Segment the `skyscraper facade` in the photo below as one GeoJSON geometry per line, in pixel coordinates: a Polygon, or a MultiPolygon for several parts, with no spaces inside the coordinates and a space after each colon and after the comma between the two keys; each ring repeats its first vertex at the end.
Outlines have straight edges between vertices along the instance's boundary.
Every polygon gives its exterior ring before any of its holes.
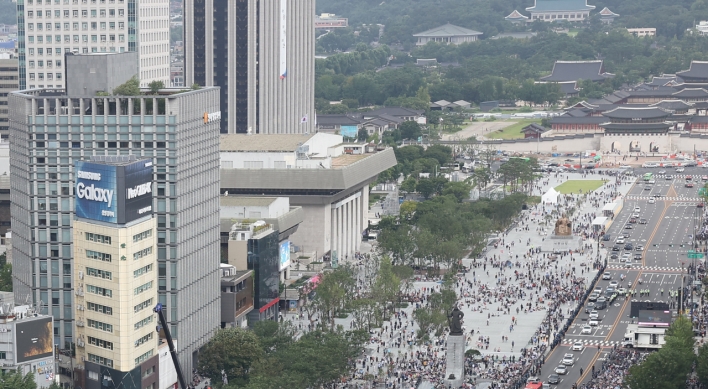
{"type": "Polygon", "coordinates": [[[221,87],[221,133],[279,134],[284,133],[313,133],[315,119],[314,104],[314,89],[315,45],[314,28],[315,0],[185,0],[184,7],[185,75],[186,85],[196,84],[221,87]]]}
{"type": "Polygon", "coordinates": [[[133,97],[111,96],[69,96],[57,90],[36,90],[16,92],[10,95],[11,190],[13,234],[13,286],[17,299],[23,301],[29,296],[36,302],[43,301],[49,314],[53,315],[57,343],[63,348],[75,340],[76,308],[73,299],[76,289],[71,280],[74,273],[72,228],[75,220],[74,205],[77,187],[74,162],[94,156],[116,156],[133,155],[140,159],[152,159],[154,166],[152,205],[156,221],[157,289],[159,302],[163,303],[184,371],[191,371],[196,350],[208,340],[220,324],[219,303],[219,125],[218,121],[219,99],[218,87],[190,91],[164,90],[157,96],[146,94],[133,97]]]}
{"type": "Polygon", "coordinates": [[[20,90],[39,88],[64,88],[66,76],[63,57],[66,52],[83,53],[101,53],[134,51],[139,53],[139,76],[142,86],[157,80],[169,86],[170,76],[169,15],[169,0],[138,1],[134,0],[18,0],[18,51],[20,71],[20,90]]]}

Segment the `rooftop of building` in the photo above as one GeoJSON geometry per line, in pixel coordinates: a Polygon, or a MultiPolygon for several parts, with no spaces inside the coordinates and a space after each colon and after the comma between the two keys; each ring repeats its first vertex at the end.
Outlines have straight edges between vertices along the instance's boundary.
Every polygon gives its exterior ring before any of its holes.
{"type": "Polygon", "coordinates": [[[431,29],[417,34],[413,34],[414,37],[440,37],[463,36],[474,36],[481,35],[484,33],[477,31],[457,26],[447,23],[447,24],[437,27],[431,29]]]}
{"type": "Polygon", "coordinates": [[[60,98],[64,97],[79,98],[103,98],[107,99],[126,98],[153,98],[176,97],[190,93],[214,89],[218,89],[218,87],[208,87],[201,87],[198,89],[191,89],[167,87],[159,90],[156,94],[152,93],[150,88],[140,88],[141,94],[136,96],[112,95],[67,95],[66,89],[60,88],[27,89],[13,92],[13,94],[21,95],[27,97],[51,97],[60,98]]]}
{"type": "Polygon", "coordinates": [[[613,12],[607,7],[605,7],[598,13],[603,17],[616,17],[620,16],[620,15],[613,12]]]}
{"type": "Polygon", "coordinates": [[[682,78],[688,78],[692,79],[699,78],[701,79],[708,78],[708,61],[701,61],[693,60],[690,65],[688,70],[681,71],[676,73],[676,75],[682,78]]]}
{"type": "Polygon", "coordinates": [[[220,140],[220,151],[225,152],[295,152],[297,148],[307,141],[312,138],[315,134],[261,134],[257,135],[237,134],[223,134],[220,140]]]}
{"type": "Polygon", "coordinates": [[[668,117],[671,113],[664,109],[657,107],[633,107],[621,106],[609,111],[603,112],[602,115],[609,118],[618,119],[642,120],[649,119],[658,119],[668,117]]]}
{"type": "Polygon", "coordinates": [[[264,207],[270,205],[277,200],[277,197],[249,197],[227,196],[220,196],[220,206],[240,206],[247,207],[251,206],[256,207],[264,207]]]}
{"type": "Polygon", "coordinates": [[[507,16],[506,15],[505,19],[510,20],[525,20],[529,18],[516,10],[515,10],[507,16]]]}
{"type": "Polygon", "coordinates": [[[559,82],[584,80],[601,81],[614,76],[613,74],[604,72],[603,60],[590,60],[588,61],[555,61],[551,74],[540,79],[544,81],[552,81],[559,82]]]}
{"type": "Polygon", "coordinates": [[[348,166],[363,159],[367,158],[371,154],[344,154],[334,158],[332,158],[332,169],[340,169],[348,166]]]}
{"type": "Polygon", "coordinates": [[[525,8],[527,11],[540,12],[563,11],[587,11],[595,9],[595,6],[587,4],[587,0],[535,0],[534,6],[525,8]]]}

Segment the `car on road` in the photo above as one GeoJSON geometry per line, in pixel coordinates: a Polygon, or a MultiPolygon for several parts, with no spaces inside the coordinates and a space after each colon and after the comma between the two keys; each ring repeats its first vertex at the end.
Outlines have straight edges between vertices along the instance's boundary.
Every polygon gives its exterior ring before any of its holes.
{"type": "Polygon", "coordinates": [[[592,319],[588,321],[588,324],[591,326],[597,326],[599,324],[599,320],[597,319],[592,319]]]}
{"type": "Polygon", "coordinates": [[[687,182],[686,184],[685,182],[685,187],[688,188],[692,188],[694,187],[693,183],[689,182],[687,182]]]}
{"type": "Polygon", "coordinates": [[[651,197],[648,201],[649,204],[655,204],[656,202],[656,200],[652,198],[651,197]]]}
{"type": "Polygon", "coordinates": [[[552,374],[548,376],[548,380],[547,380],[549,384],[558,384],[560,383],[560,379],[559,375],[555,374],[552,374]]]}
{"type": "Polygon", "coordinates": [[[642,254],[640,253],[635,253],[634,256],[634,260],[641,260],[642,258],[642,254]]]}
{"type": "Polygon", "coordinates": [[[615,245],[614,247],[613,245],[612,251],[619,251],[621,250],[621,246],[615,245]]]}
{"type": "Polygon", "coordinates": [[[607,233],[603,235],[603,239],[601,240],[606,241],[610,241],[612,237],[612,234],[607,233]]]}
{"type": "Polygon", "coordinates": [[[622,235],[623,239],[624,237],[625,239],[630,237],[630,233],[628,232],[623,232],[622,235]]]}
{"type": "Polygon", "coordinates": [[[626,245],[625,243],[624,249],[629,251],[633,250],[633,245],[631,243],[627,243],[626,245]]]}
{"type": "Polygon", "coordinates": [[[649,184],[654,184],[657,182],[653,179],[650,180],[646,182],[649,184]]]}
{"type": "Polygon", "coordinates": [[[699,208],[703,208],[704,207],[704,203],[701,202],[697,204],[698,209],[699,208]]]}
{"type": "Polygon", "coordinates": [[[594,288],[592,293],[596,293],[600,294],[602,292],[602,288],[600,287],[596,287],[594,288]]]}
{"type": "Polygon", "coordinates": [[[601,297],[596,300],[594,308],[597,310],[601,310],[606,309],[607,305],[607,301],[605,298],[601,297]]]}
{"type": "Polygon", "coordinates": [[[572,346],[572,350],[575,351],[582,351],[584,347],[584,344],[581,342],[574,342],[572,346]]]}
{"type": "Polygon", "coordinates": [[[609,284],[610,287],[617,288],[618,286],[618,281],[611,281],[609,284]]]}
{"type": "Polygon", "coordinates": [[[677,167],[675,171],[678,172],[683,172],[686,170],[682,167],[679,167],[678,169],[677,167]]]}
{"type": "Polygon", "coordinates": [[[635,250],[638,251],[642,251],[644,247],[642,246],[644,245],[639,244],[635,246],[635,250]]]}
{"type": "Polygon", "coordinates": [[[592,330],[594,329],[588,325],[586,325],[582,327],[581,331],[581,335],[588,335],[592,334],[592,330]]]}
{"type": "Polygon", "coordinates": [[[620,295],[626,295],[627,291],[625,288],[620,288],[617,290],[617,294],[620,295]]]}
{"type": "Polygon", "coordinates": [[[704,181],[708,181],[708,176],[704,175],[700,178],[704,181]]]}
{"type": "Polygon", "coordinates": [[[572,353],[568,353],[563,355],[562,364],[568,366],[573,365],[574,361],[574,356],[572,353]]]}
{"type": "Polygon", "coordinates": [[[665,178],[667,180],[673,180],[673,176],[671,175],[666,175],[665,178]]]}
{"type": "Polygon", "coordinates": [[[663,194],[659,193],[655,193],[653,196],[656,198],[663,197],[663,194]]]}
{"type": "Polygon", "coordinates": [[[641,211],[640,207],[635,207],[633,212],[636,213],[642,212],[641,211]]]}
{"type": "Polygon", "coordinates": [[[625,239],[622,237],[621,237],[617,239],[616,242],[618,244],[623,244],[625,243],[625,239]]]}
{"type": "Polygon", "coordinates": [[[632,262],[629,261],[625,263],[625,268],[627,268],[628,269],[633,267],[633,266],[632,262]]]}
{"type": "Polygon", "coordinates": [[[567,374],[567,370],[566,366],[562,365],[558,365],[560,366],[556,367],[554,371],[556,374],[563,375],[567,374]]]}
{"type": "Polygon", "coordinates": [[[610,259],[618,259],[619,257],[617,253],[614,253],[610,255],[610,259]]]}
{"type": "Polygon", "coordinates": [[[631,224],[637,223],[638,220],[636,218],[632,217],[629,221],[629,223],[633,223],[631,224]]]}
{"type": "Polygon", "coordinates": [[[631,257],[631,254],[628,252],[624,252],[620,260],[622,262],[628,261],[631,257]]]}
{"type": "Polygon", "coordinates": [[[593,302],[588,302],[586,305],[586,307],[585,312],[588,313],[595,308],[595,303],[593,302]]]}
{"type": "Polygon", "coordinates": [[[595,301],[601,296],[597,293],[593,293],[589,295],[588,298],[589,301],[595,301]]]}
{"type": "Polygon", "coordinates": [[[666,171],[665,170],[662,170],[658,171],[658,174],[666,174],[666,171]]]}
{"type": "Polygon", "coordinates": [[[642,224],[647,224],[647,219],[642,218],[642,219],[639,220],[639,223],[642,224]]]}
{"type": "Polygon", "coordinates": [[[653,188],[650,186],[646,186],[645,185],[644,190],[650,190],[653,188]]]}
{"type": "Polygon", "coordinates": [[[606,272],[604,273],[603,274],[602,279],[605,280],[610,280],[612,276],[611,277],[611,273],[607,272],[606,272]]]}
{"type": "Polygon", "coordinates": [[[594,310],[592,310],[589,314],[589,318],[592,319],[596,319],[600,316],[599,315],[598,311],[594,310]]]}
{"type": "Polygon", "coordinates": [[[693,177],[691,175],[687,175],[685,178],[686,181],[692,181],[693,177]]]}
{"type": "Polygon", "coordinates": [[[636,212],[634,213],[633,213],[631,217],[634,218],[639,218],[639,214],[640,213],[636,212]]]}
{"type": "Polygon", "coordinates": [[[632,224],[628,224],[626,225],[625,225],[624,229],[632,229],[634,228],[630,225],[632,224]]]}
{"type": "Polygon", "coordinates": [[[609,286],[605,289],[604,293],[606,297],[608,297],[612,295],[615,291],[615,288],[611,286],[609,286]]]}

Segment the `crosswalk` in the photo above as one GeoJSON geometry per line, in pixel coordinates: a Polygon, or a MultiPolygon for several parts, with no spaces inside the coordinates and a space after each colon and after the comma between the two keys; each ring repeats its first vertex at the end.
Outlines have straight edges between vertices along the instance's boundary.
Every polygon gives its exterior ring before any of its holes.
{"type": "Polygon", "coordinates": [[[651,196],[627,196],[625,200],[647,200],[651,199],[667,201],[682,202],[701,202],[704,200],[699,197],[693,197],[671,196],[663,196],[658,198],[651,196]]]}
{"type": "Polygon", "coordinates": [[[611,347],[615,345],[620,345],[622,341],[609,341],[592,339],[582,338],[570,338],[566,337],[561,345],[568,346],[572,346],[572,344],[576,342],[580,342],[587,346],[593,346],[597,347],[599,345],[602,347],[611,347]]]}
{"type": "Polygon", "coordinates": [[[630,270],[634,270],[662,272],[680,272],[684,270],[680,267],[671,267],[649,266],[633,266],[630,268],[623,266],[613,266],[611,265],[607,267],[607,270],[623,271],[630,270]]]}
{"type": "Polygon", "coordinates": [[[694,182],[697,182],[701,180],[702,176],[702,174],[678,174],[668,173],[665,175],[666,174],[654,174],[655,179],[656,178],[665,178],[666,175],[670,175],[674,178],[679,179],[677,178],[681,178],[692,177],[694,182]]]}

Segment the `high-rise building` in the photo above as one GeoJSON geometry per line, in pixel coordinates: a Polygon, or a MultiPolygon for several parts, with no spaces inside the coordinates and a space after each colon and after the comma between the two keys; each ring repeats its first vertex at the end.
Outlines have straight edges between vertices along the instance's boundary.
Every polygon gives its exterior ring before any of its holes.
{"type": "Polygon", "coordinates": [[[7,97],[9,93],[19,89],[19,84],[18,79],[19,75],[18,68],[19,63],[17,58],[13,55],[9,53],[0,53],[0,139],[7,139],[9,136],[8,99],[7,97]]]}
{"type": "Polygon", "coordinates": [[[186,85],[196,84],[209,86],[213,85],[221,87],[221,133],[279,134],[290,133],[312,133],[314,128],[314,87],[315,47],[314,26],[315,0],[185,0],[184,6],[185,76],[186,85]]]}
{"type": "MultiPolygon", "coordinates": [[[[144,90],[140,96],[68,95],[62,90],[34,89],[10,94],[10,115],[11,205],[13,236],[13,286],[16,297],[24,302],[29,294],[36,302],[43,301],[54,321],[57,344],[64,348],[77,339],[73,329],[76,318],[73,252],[74,205],[77,187],[74,162],[96,156],[133,156],[153,160],[153,206],[156,222],[157,287],[158,299],[164,306],[184,371],[191,371],[196,350],[207,341],[220,324],[219,223],[219,88],[206,87],[198,90],[163,89],[155,96],[144,90]]],[[[122,75],[123,81],[131,77],[129,69],[122,75]]],[[[105,90],[104,86],[96,85],[94,90],[105,90]]]]}
{"type": "Polygon", "coordinates": [[[132,156],[94,157],[89,161],[75,161],[75,218],[73,228],[76,350],[77,364],[85,375],[86,388],[101,388],[101,381],[110,381],[114,388],[145,388],[156,383],[158,374],[150,374],[159,370],[158,346],[159,338],[154,329],[156,321],[153,309],[158,300],[156,221],[152,212],[153,161],[148,159],[138,161],[132,156]]]}
{"type": "Polygon", "coordinates": [[[62,57],[69,52],[81,53],[122,52],[134,51],[139,53],[139,76],[142,87],[153,81],[162,81],[166,86],[170,85],[169,0],[153,0],[144,2],[131,0],[18,0],[18,51],[20,67],[20,90],[39,88],[64,88],[66,75],[62,57]]]}

